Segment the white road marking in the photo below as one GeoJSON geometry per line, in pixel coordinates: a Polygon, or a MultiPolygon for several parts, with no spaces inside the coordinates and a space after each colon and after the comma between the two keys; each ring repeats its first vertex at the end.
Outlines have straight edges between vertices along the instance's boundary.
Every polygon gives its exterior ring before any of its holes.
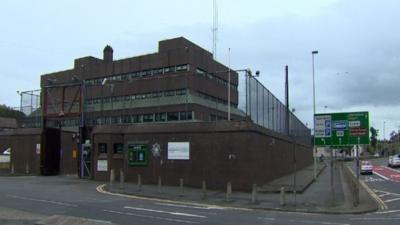
{"type": "Polygon", "coordinates": [[[391,194],[389,193],[386,193],[378,195],[378,197],[383,197],[391,194]]]}
{"type": "Polygon", "coordinates": [[[178,216],[194,217],[201,218],[208,218],[205,216],[199,215],[186,213],[176,212],[167,211],[151,209],[143,208],[134,207],[126,206],[123,208],[128,209],[129,209],[141,211],[153,212],[160,213],[168,214],[178,216]]]}
{"type": "Polygon", "coordinates": [[[102,211],[107,212],[121,215],[132,216],[146,218],[152,219],[161,220],[172,222],[180,223],[193,224],[200,224],[200,222],[185,220],[175,219],[163,217],[152,216],[139,214],[132,213],[126,212],[122,212],[111,210],[105,210],[105,209],[102,211]]]}
{"type": "Polygon", "coordinates": [[[390,199],[383,201],[386,203],[400,200],[400,198],[396,198],[392,199],[390,199]]]}
{"type": "Polygon", "coordinates": [[[163,199],[148,197],[144,197],[133,195],[114,193],[104,190],[105,185],[107,184],[102,184],[98,186],[97,185],[96,189],[99,193],[106,194],[113,196],[115,196],[133,199],[137,199],[149,201],[153,201],[160,202],[178,204],[183,204],[197,206],[203,207],[201,206],[212,207],[218,207],[224,209],[234,210],[249,211],[253,211],[253,209],[236,207],[222,206],[213,205],[209,204],[199,203],[189,202],[191,203],[174,200],[163,199]]]}
{"type": "Polygon", "coordinates": [[[199,209],[212,210],[216,209],[220,210],[224,210],[226,208],[215,206],[198,206],[186,205],[182,205],[167,203],[155,203],[155,205],[168,206],[174,207],[187,208],[199,209]]]}
{"type": "Polygon", "coordinates": [[[334,225],[349,225],[351,224],[345,223],[338,223],[330,222],[320,221],[304,220],[287,220],[290,222],[296,224],[300,223],[311,224],[317,224],[334,225]]]}
{"type": "Polygon", "coordinates": [[[262,220],[275,221],[276,219],[275,218],[267,217],[259,217],[256,219],[262,220]]]}
{"type": "Polygon", "coordinates": [[[67,203],[55,201],[39,199],[37,199],[25,197],[13,195],[6,195],[9,197],[17,199],[33,201],[41,202],[46,203],[54,204],[63,206],[72,207],[78,207],[78,205],[74,204],[67,203]]]}
{"type": "MultiPolygon", "coordinates": [[[[217,209],[220,210],[224,210],[224,208],[212,206],[208,207],[208,206],[203,207],[197,206],[185,205],[181,205],[165,203],[153,203],[156,205],[172,207],[183,208],[194,209],[211,210],[217,209]]],[[[203,214],[216,215],[218,214],[214,212],[210,212],[202,211],[203,214]]]]}
{"type": "Polygon", "coordinates": [[[389,178],[382,175],[377,172],[374,172],[374,174],[386,180],[391,180],[389,178]]]}
{"type": "Polygon", "coordinates": [[[400,212],[400,210],[390,210],[388,211],[381,211],[375,213],[377,214],[386,214],[400,212]]]}
{"type": "Polygon", "coordinates": [[[362,220],[366,221],[369,220],[373,221],[384,220],[400,220],[400,217],[373,217],[369,218],[362,217],[358,218],[350,218],[350,220],[358,220],[362,221],[362,220]]]}

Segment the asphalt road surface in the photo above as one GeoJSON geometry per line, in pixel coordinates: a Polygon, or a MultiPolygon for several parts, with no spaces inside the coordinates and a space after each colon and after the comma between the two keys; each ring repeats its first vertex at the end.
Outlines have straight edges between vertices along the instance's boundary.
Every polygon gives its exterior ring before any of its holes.
{"type": "Polygon", "coordinates": [[[19,220],[24,220],[24,214],[29,214],[46,216],[56,214],[82,217],[113,222],[119,224],[217,224],[275,224],[279,225],[294,224],[307,224],[314,225],[318,224],[333,225],[358,224],[400,224],[400,202],[399,183],[387,180],[377,175],[361,177],[386,202],[388,209],[362,215],[342,215],[298,213],[236,209],[202,205],[193,205],[181,203],[129,198],[122,196],[114,196],[98,192],[96,189],[101,183],[69,177],[0,177],[0,208],[14,210],[21,213],[19,220]]]}

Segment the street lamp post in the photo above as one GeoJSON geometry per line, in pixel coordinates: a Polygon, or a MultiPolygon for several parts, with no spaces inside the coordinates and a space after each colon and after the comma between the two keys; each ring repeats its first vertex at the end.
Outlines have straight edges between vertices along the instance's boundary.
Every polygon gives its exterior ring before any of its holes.
{"type": "MultiPolygon", "coordinates": [[[[314,138],[315,136],[315,116],[316,112],[315,95],[315,74],[314,59],[314,55],[318,54],[318,52],[319,51],[315,50],[313,51],[312,52],[312,67],[313,85],[313,112],[314,130],[314,138]]],[[[317,178],[317,167],[316,152],[315,141],[314,144],[313,148],[314,162],[314,180],[318,179],[317,178]]]]}

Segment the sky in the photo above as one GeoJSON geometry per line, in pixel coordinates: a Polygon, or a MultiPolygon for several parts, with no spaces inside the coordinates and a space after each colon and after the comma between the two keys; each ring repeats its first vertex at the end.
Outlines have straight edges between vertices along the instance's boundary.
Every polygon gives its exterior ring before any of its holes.
{"type": "MultiPolygon", "coordinates": [[[[313,113],[312,90],[312,70],[311,51],[318,50],[315,60],[316,113],[364,111],[370,111],[370,124],[378,129],[382,139],[385,124],[385,137],[388,138],[391,131],[400,129],[400,13],[400,2],[395,0],[301,0],[254,0],[250,1],[238,0],[218,0],[218,35],[216,59],[222,63],[228,64],[228,49],[230,48],[230,64],[233,69],[248,68],[261,71],[259,80],[276,96],[284,103],[284,65],[289,65],[290,107],[295,109],[295,114],[312,128],[313,113]]],[[[112,1],[98,0],[39,0],[35,1],[3,0],[0,18],[0,48],[2,52],[0,59],[0,77],[4,87],[0,91],[0,103],[15,107],[19,106],[20,98],[16,91],[40,89],[39,79],[42,74],[73,68],[73,59],[89,55],[101,58],[103,47],[107,44],[113,46],[115,59],[124,58],[156,52],[158,41],[165,39],[183,36],[210,51],[212,50],[213,0],[141,0],[116,0],[112,1]]]]}

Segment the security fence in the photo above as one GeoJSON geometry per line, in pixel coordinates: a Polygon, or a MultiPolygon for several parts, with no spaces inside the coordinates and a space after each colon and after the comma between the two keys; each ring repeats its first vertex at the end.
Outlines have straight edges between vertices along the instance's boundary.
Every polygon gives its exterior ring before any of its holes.
{"type": "Polygon", "coordinates": [[[288,111],[287,107],[282,103],[265,87],[253,76],[247,71],[246,72],[245,76],[239,76],[239,108],[247,113],[253,122],[259,125],[282,134],[291,136],[300,142],[307,144],[311,144],[311,132],[292,112],[288,111]]]}
{"type": "Polygon", "coordinates": [[[20,106],[18,110],[24,113],[25,117],[21,118],[19,121],[19,126],[22,127],[27,127],[32,128],[41,126],[41,118],[40,97],[40,90],[31,90],[27,91],[19,92],[19,94],[21,98],[20,102],[20,106]]]}

